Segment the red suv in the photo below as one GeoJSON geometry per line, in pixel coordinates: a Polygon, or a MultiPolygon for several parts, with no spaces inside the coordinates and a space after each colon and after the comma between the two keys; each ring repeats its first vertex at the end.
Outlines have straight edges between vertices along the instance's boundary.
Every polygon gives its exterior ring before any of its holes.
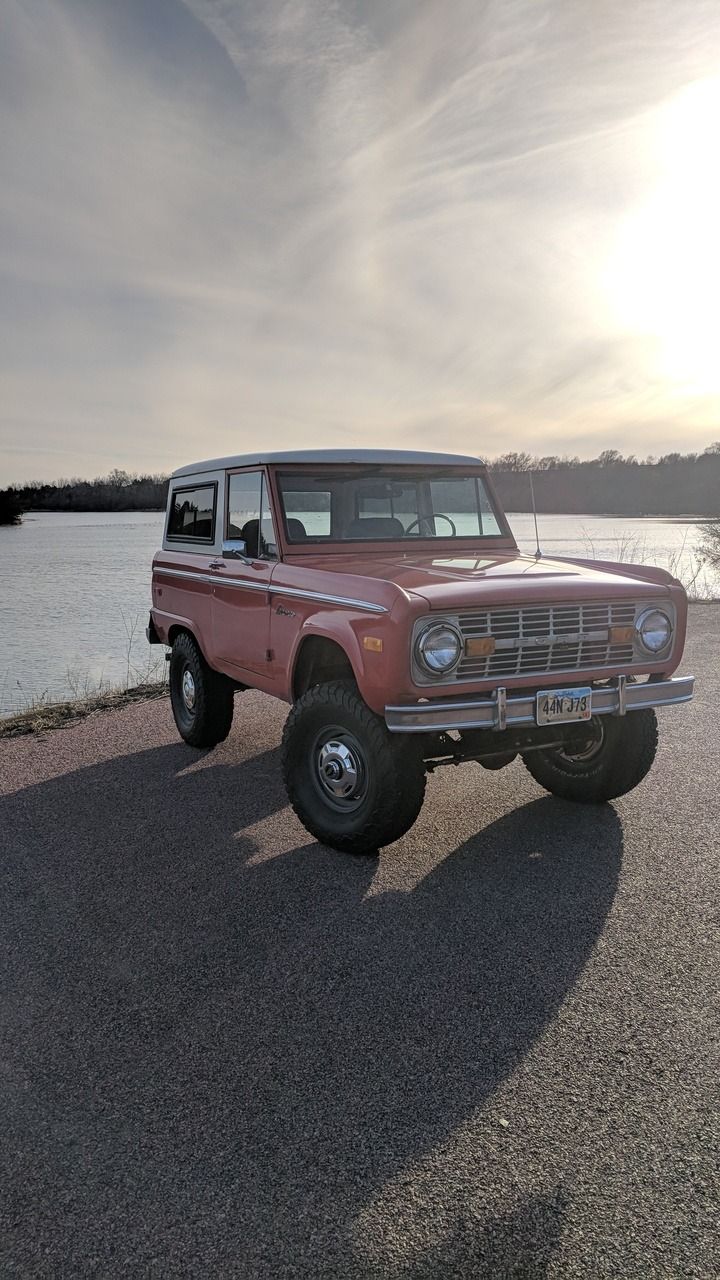
{"type": "Polygon", "coordinates": [[[179,733],[192,746],[210,748],[228,736],[236,691],[252,687],[292,703],[283,738],[283,772],[290,800],[304,826],[323,843],[352,852],[368,852],[398,839],[414,822],[423,801],[426,771],[468,760],[496,770],[520,755],[534,778],[552,793],[577,801],[603,802],[627,792],[644,779],[658,746],[655,708],[692,699],[693,677],[671,678],[682,658],[687,611],[685,590],[667,571],[641,566],[521,555],[483,464],[473,457],[413,452],[338,449],[220,458],[183,467],[171,477],[163,547],[154,558],[149,641],[171,645],[170,682],[172,706],[179,733]]]}

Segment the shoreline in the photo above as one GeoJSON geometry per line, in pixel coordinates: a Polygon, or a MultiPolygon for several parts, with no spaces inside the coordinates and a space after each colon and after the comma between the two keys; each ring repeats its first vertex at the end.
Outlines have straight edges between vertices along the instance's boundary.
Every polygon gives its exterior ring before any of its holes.
{"type": "Polygon", "coordinates": [[[38,705],[0,717],[0,739],[18,737],[60,729],[96,713],[118,709],[136,702],[154,700],[169,694],[167,681],[152,681],[125,689],[112,689],[82,698],[38,705]]]}

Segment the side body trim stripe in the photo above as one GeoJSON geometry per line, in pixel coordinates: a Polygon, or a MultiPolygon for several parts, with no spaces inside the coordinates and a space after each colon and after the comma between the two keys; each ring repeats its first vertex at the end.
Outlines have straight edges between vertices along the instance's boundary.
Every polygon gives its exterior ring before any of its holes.
{"type": "Polygon", "coordinates": [[[204,573],[199,571],[174,569],[163,565],[156,565],[154,572],[160,574],[202,582],[213,585],[221,583],[229,587],[265,592],[326,603],[342,605],[374,613],[387,613],[388,609],[384,606],[376,603],[348,597],[334,595],[297,588],[278,586],[268,583],[257,583],[249,580],[204,573]]]}

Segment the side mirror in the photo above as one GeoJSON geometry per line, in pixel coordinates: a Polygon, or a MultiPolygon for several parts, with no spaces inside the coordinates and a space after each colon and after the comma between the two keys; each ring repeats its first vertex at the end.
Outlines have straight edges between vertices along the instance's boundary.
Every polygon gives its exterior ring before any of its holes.
{"type": "Polygon", "coordinates": [[[237,538],[223,539],[222,548],[222,557],[225,559],[237,559],[244,560],[248,559],[247,545],[245,540],[237,538]]]}

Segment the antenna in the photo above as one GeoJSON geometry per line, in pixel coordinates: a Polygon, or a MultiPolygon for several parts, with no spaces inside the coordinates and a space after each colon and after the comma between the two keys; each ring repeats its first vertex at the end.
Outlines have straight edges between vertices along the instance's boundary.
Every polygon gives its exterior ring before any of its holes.
{"type": "Polygon", "coordinates": [[[536,544],[535,559],[538,560],[543,557],[540,547],[538,527],[536,504],[533,479],[533,473],[531,470],[529,473],[532,508],[536,539],[536,544]]]}

